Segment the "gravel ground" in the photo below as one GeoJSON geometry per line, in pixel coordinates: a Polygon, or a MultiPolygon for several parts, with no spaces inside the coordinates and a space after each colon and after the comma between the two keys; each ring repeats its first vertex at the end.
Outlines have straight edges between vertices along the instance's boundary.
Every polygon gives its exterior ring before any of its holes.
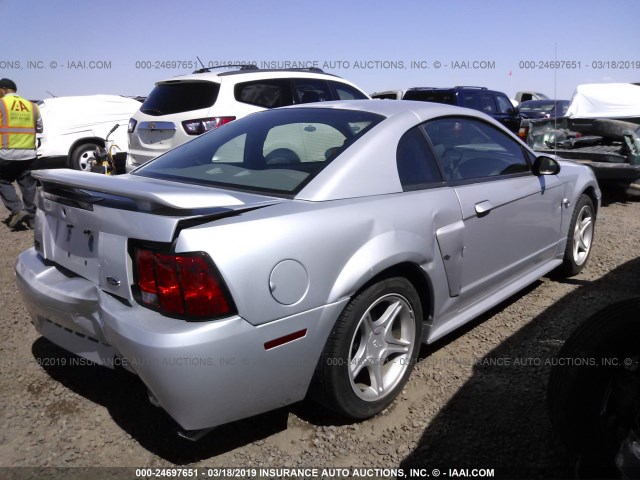
{"type": "MultiPolygon", "coordinates": [[[[593,311],[610,302],[638,294],[637,274],[640,261],[640,202],[628,198],[607,199],[598,215],[595,244],[589,265],[579,276],[564,282],[545,277],[454,335],[421,351],[421,359],[400,398],[378,417],[356,424],[345,424],[304,403],[220,427],[196,444],[175,436],[175,424],[163,411],[150,405],[142,382],[129,373],[86,364],[69,366],[72,357],[36,333],[17,294],[12,266],[17,254],[32,244],[32,231],[13,232],[0,223],[0,303],[2,336],[0,340],[0,467],[164,467],[175,466],[240,467],[348,467],[440,469],[444,475],[452,468],[493,468],[498,478],[571,478],[573,461],[551,431],[545,405],[549,363],[572,330],[593,311]]],[[[0,207],[0,219],[7,213],[0,207]]],[[[16,470],[3,470],[17,476],[16,470]]]]}

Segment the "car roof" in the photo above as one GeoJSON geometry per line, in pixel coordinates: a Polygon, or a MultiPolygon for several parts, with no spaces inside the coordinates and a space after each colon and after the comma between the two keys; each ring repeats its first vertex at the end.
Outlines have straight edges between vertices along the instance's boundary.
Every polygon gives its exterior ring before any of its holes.
{"type": "Polygon", "coordinates": [[[493,123],[497,123],[489,116],[477,110],[444,104],[420,101],[405,100],[377,99],[375,100],[346,100],[300,104],[284,107],[280,107],[285,109],[294,108],[332,108],[350,110],[356,110],[380,114],[388,118],[409,113],[414,115],[421,121],[425,121],[435,117],[446,116],[464,116],[473,117],[485,120],[489,120],[493,123]]]}
{"type": "Polygon", "coordinates": [[[444,91],[448,92],[471,91],[476,91],[480,92],[489,93],[503,94],[503,92],[498,91],[490,89],[486,87],[476,86],[456,86],[452,87],[412,87],[406,91],[444,91]]]}
{"type": "Polygon", "coordinates": [[[482,112],[466,108],[431,102],[403,100],[379,99],[381,100],[347,100],[302,104],[275,109],[281,112],[288,109],[336,109],[367,112],[384,116],[386,119],[373,127],[370,131],[344,151],[296,195],[296,200],[321,201],[396,193],[403,190],[398,181],[388,180],[397,175],[396,163],[387,159],[396,157],[398,141],[405,133],[419,124],[437,118],[465,117],[480,120],[494,126],[512,137],[516,142],[520,140],[498,122],[482,112]],[[363,181],[354,182],[352,178],[358,178],[363,181]]]}
{"type": "Polygon", "coordinates": [[[290,78],[294,77],[299,78],[320,78],[337,80],[352,85],[352,83],[338,76],[324,72],[319,69],[247,69],[245,70],[239,70],[216,72],[207,71],[203,72],[180,75],[160,80],[156,84],[176,82],[177,81],[206,81],[220,83],[227,77],[232,78],[236,81],[240,81],[239,77],[245,77],[253,79],[290,78]]]}

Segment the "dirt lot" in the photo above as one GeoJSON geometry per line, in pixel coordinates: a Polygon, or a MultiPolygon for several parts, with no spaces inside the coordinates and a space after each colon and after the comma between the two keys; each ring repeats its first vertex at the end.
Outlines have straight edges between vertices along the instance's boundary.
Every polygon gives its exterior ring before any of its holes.
{"type": "MultiPolygon", "coordinates": [[[[0,303],[2,336],[0,340],[0,467],[50,466],[57,467],[109,466],[148,467],[182,465],[241,467],[329,467],[424,468],[431,469],[493,468],[498,478],[571,478],[572,461],[551,431],[545,406],[548,363],[574,328],[592,312],[611,301],[639,294],[640,202],[624,198],[607,200],[598,215],[595,246],[588,267],[576,278],[562,282],[544,278],[446,340],[422,350],[421,359],[400,399],[378,417],[358,424],[344,424],[305,403],[220,427],[196,444],[176,437],[174,424],[166,414],[149,404],[144,386],[131,373],[90,365],[69,366],[70,355],[37,335],[17,294],[12,266],[17,254],[32,244],[31,231],[12,232],[0,223],[0,303]]],[[[17,470],[4,470],[19,478],[17,470]]],[[[0,218],[7,216],[2,208],[0,218]]]]}

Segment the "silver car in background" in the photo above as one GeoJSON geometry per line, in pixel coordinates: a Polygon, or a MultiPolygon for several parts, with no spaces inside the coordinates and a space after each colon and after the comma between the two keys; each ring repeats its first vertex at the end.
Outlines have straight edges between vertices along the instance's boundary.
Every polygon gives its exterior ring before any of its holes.
{"type": "Polygon", "coordinates": [[[434,342],[551,271],[574,276],[585,266],[591,249],[601,192],[589,167],[537,155],[493,119],[473,110],[430,103],[365,100],[304,105],[261,112],[233,122],[182,145],[128,174],[112,177],[62,170],[33,172],[40,182],[34,246],[20,255],[15,265],[19,290],[40,334],[69,351],[108,367],[119,361],[143,380],[153,403],[165,409],[185,431],[204,429],[294,403],[307,397],[346,417],[364,420],[389,406],[408,380],[421,344],[434,342]]]}

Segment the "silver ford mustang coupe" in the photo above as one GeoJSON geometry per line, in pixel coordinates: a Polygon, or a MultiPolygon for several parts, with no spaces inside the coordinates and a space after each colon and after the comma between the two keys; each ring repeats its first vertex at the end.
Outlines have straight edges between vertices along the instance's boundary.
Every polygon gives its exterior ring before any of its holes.
{"type": "Polygon", "coordinates": [[[66,170],[34,171],[40,182],[34,247],[21,253],[15,265],[19,289],[37,330],[50,341],[75,354],[105,366],[123,365],[145,382],[152,403],[165,409],[188,434],[309,398],[350,419],[365,419],[391,405],[412,371],[421,344],[434,342],[549,272],[575,276],[585,265],[590,254],[601,193],[589,167],[536,154],[490,117],[472,110],[424,102],[367,100],[310,104],[261,112],[230,123],[170,151],[129,174],[113,177],[66,170]]]}

